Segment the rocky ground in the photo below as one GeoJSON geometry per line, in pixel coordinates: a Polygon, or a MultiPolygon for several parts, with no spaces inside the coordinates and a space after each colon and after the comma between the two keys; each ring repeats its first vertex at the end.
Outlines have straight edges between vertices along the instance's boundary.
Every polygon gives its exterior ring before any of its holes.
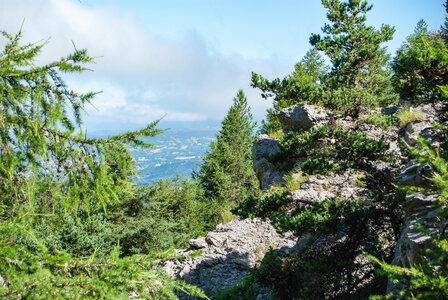
{"type": "MultiPolygon", "coordinates": [[[[163,266],[165,271],[174,278],[179,278],[190,284],[197,286],[211,294],[221,289],[235,285],[247,276],[249,269],[260,263],[266,253],[272,249],[276,249],[288,253],[296,245],[297,239],[290,233],[281,234],[277,233],[268,220],[254,219],[247,219],[241,220],[237,218],[226,224],[219,224],[214,231],[209,232],[206,237],[200,237],[189,242],[190,248],[178,251],[187,254],[199,248],[203,254],[199,257],[187,257],[184,261],[174,260],[166,261],[163,266]]],[[[269,289],[258,288],[258,299],[270,299],[271,295],[269,289]]],[[[188,295],[181,294],[179,299],[189,299],[188,295]]]]}
{"type": "MultiPolygon", "coordinates": [[[[226,224],[221,224],[206,236],[190,241],[190,248],[179,251],[187,254],[200,248],[203,252],[198,258],[190,257],[182,261],[174,260],[165,262],[163,267],[168,274],[174,278],[179,278],[206,291],[212,295],[218,290],[235,285],[247,275],[249,269],[260,263],[267,252],[276,249],[280,256],[299,251],[303,243],[311,243],[317,247],[330,243],[335,243],[344,238],[344,232],[336,236],[322,236],[316,233],[312,236],[294,237],[291,233],[281,234],[277,233],[268,220],[254,219],[235,219],[226,224]]],[[[395,250],[394,264],[405,266],[418,262],[428,245],[430,238],[417,230],[417,224],[423,224],[431,230],[438,230],[446,225],[437,214],[437,195],[429,196],[418,193],[407,196],[403,206],[405,213],[405,221],[402,227],[402,233],[398,241],[391,239],[390,248],[395,250]]],[[[311,204],[335,196],[349,200],[356,198],[362,190],[355,181],[363,175],[349,169],[343,174],[317,175],[309,176],[300,184],[300,189],[289,193],[294,200],[294,205],[311,204]]],[[[367,124],[363,125],[371,138],[377,139],[386,138],[391,146],[389,152],[397,157],[399,162],[402,156],[400,145],[403,141],[414,146],[417,135],[422,136],[433,144],[438,145],[443,142],[435,133],[432,122],[437,120],[437,107],[427,104],[415,108],[425,113],[426,119],[400,128],[394,127],[386,130],[367,124]]],[[[335,123],[345,128],[357,126],[351,119],[335,116],[325,110],[306,104],[300,104],[281,111],[278,116],[284,130],[300,127],[307,129],[323,124],[335,123]]],[[[284,182],[283,178],[286,173],[277,169],[268,159],[280,151],[278,140],[267,135],[259,135],[255,141],[253,147],[253,157],[254,169],[263,190],[268,190],[272,185],[284,182]]],[[[399,186],[421,184],[432,174],[431,166],[410,161],[401,165],[383,165],[378,163],[378,171],[384,168],[396,168],[401,171],[395,182],[399,186]]],[[[379,109],[371,113],[379,112],[385,115],[395,115],[400,107],[409,103],[401,103],[397,106],[379,109]]],[[[258,293],[257,299],[271,299],[271,292],[268,288],[257,287],[258,293]]],[[[180,299],[189,299],[188,295],[181,294],[180,299]]],[[[388,290],[400,288],[389,284],[388,290]]]]}

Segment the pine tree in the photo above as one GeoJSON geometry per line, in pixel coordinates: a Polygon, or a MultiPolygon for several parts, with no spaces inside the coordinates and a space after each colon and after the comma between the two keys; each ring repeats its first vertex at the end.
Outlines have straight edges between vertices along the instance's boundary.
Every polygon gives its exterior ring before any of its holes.
{"type": "Polygon", "coordinates": [[[323,37],[318,34],[311,34],[310,43],[328,56],[332,64],[332,69],[325,80],[326,88],[333,91],[327,94],[329,108],[339,110],[356,117],[364,108],[387,104],[395,100],[394,96],[380,95],[388,81],[388,74],[381,72],[388,60],[385,50],[379,46],[383,43],[391,39],[395,29],[387,25],[382,25],[381,29],[377,30],[366,24],[366,13],[373,8],[366,0],[350,0],[346,2],[338,0],[322,0],[323,5],[328,9],[327,17],[331,24],[325,24],[322,30],[325,35],[323,37]],[[372,90],[371,85],[379,85],[383,87],[372,90]],[[378,100],[375,91],[384,99],[378,100]]]}
{"type": "MultiPolygon", "coordinates": [[[[56,250],[52,251],[45,246],[36,228],[42,220],[49,221],[69,215],[80,222],[80,215],[91,215],[86,218],[92,226],[106,223],[96,222],[97,218],[91,217],[93,208],[100,210],[109,204],[119,201],[118,197],[132,185],[128,177],[135,174],[128,147],[151,146],[138,139],[142,136],[153,136],[159,132],[155,122],[140,130],[113,136],[104,139],[88,138],[83,132],[81,115],[85,106],[93,99],[94,93],[81,94],[71,90],[66,85],[59,74],[86,71],[84,65],[92,61],[85,50],[78,50],[64,58],[43,66],[37,66],[34,61],[46,43],[20,45],[21,31],[13,36],[1,30],[0,37],[6,38],[5,48],[0,53],[0,299],[80,298],[109,299],[125,299],[132,293],[142,298],[160,298],[177,299],[173,290],[182,290],[201,297],[206,297],[199,289],[171,279],[167,274],[157,269],[153,256],[131,256],[120,259],[118,246],[105,255],[99,256],[96,251],[101,252],[100,245],[103,241],[96,241],[91,246],[96,249],[86,258],[75,246],[68,253],[57,244],[53,245],[56,250]]],[[[72,222],[70,236],[76,238],[85,226],[72,222]]]]}
{"type": "Polygon", "coordinates": [[[216,137],[216,141],[211,142],[209,151],[205,155],[199,171],[193,175],[199,180],[205,191],[206,197],[217,203],[221,206],[220,217],[222,220],[230,207],[240,202],[246,197],[250,195],[254,196],[258,194],[259,190],[259,185],[252,167],[251,156],[251,146],[254,139],[254,131],[255,125],[245,95],[241,89],[234,99],[232,105],[222,123],[222,127],[219,133],[216,137]]]}
{"type": "Polygon", "coordinates": [[[398,49],[397,54],[393,61],[392,66],[394,73],[393,80],[397,91],[403,99],[417,103],[434,101],[438,101],[447,97],[439,87],[448,85],[448,65],[447,44],[448,33],[444,29],[434,32],[429,31],[425,20],[420,20],[417,25],[413,34],[409,36],[404,44],[398,49]]]}

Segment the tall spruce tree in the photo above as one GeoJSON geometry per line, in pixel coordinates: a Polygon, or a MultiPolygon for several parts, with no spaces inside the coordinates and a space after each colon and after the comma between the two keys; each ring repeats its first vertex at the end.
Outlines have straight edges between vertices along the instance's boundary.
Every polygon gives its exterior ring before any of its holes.
{"type": "Polygon", "coordinates": [[[366,24],[366,13],[373,8],[366,0],[350,0],[346,2],[339,0],[321,0],[324,7],[328,9],[327,17],[331,24],[325,24],[321,31],[326,35],[312,34],[309,41],[316,49],[324,52],[329,58],[332,64],[332,69],[325,81],[326,89],[332,92],[326,93],[324,102],[331,108],[351,115],[356,116],[365,108],[388,104],[396,99],[392,92],[389,80],[389,74],[385,68],[388,59],[384,49],[380,45],[384,42],[391,40],[395,29],[388,25],[382,25],[379,31],[366,24]]]}
{"type": "Polygon", "coordinates": [[[251,156],[251,146],[254,139],[254,132],[255,124],[245,96],[241,89],[233,100],[233,104],[222,122],[222,127],[219,133],[216,137],[216,141],[212,141],[210,145],[210,150],[206,153],[200,168],[199,172],[193,175],[199,180],[205,191],[206,196],[220,205],[221,211],[217,211],[222,219],[227,211],[235,204],[241,202],[245,197],[258,195],[259,191],[259,184],[252,167],[251,156]]]}

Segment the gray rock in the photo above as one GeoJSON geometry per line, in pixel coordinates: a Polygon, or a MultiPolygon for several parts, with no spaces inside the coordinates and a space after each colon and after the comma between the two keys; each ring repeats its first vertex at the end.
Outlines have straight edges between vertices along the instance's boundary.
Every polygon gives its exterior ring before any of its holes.
{"type": "Polygon", "coordinates": [[[398,106],[396,105],[390,105],[390,106],[378,109],[384,115],[388,116],[392,116],[397,112],[398,108],[398,106]]]}
{"type": "Polygon", "coordinates": [[[196,249],[200,249],[204,248],[208,246],[206,239],[204,237],[200,237],[196,239],[189,240],[189,242],[188,242],[191,248],[196,249]]]}
{"type": "MultiPolygon", "coordinates": [[[[434,233],[439,232],[446,225],[446,221],[442,221],[438,214],[442,208],[435,204],[439,201],[439,195],[426,195],[419,193],[408,195],[404,204],[405,212],[405,219],[402,232],[396,246],[394,258],[392,264],[404,267],[408,267],[412,265],[421,263],[425,255],[428,248],[432,247],[431,238],[418,230],[419,224],[424,226],[430,233],[434,233]]],[[[389,282],[388,287],[388,293],[403,288],[399,285],[389,282]]]]}
{"type": "Polygon", "coordinates": [[[283,130],[289,130],[295,128],[309,129],[315,126],[328,122],[330,118],[331,113],[320,107],[315,106],[303,103],[301,103],[291,107],[280,110],[277,115],[280,122],[283,130]]]}
{"type": "Polygon", "coordinates": [[[363,177],[363,173],[350,169],[341,174],[332,173],[328,175],[316,175],[308,176],[300,185],[300,189],[291,192],[290,195],[294,201],[293,207],[297,205],[308,205],[321,202],[329,198],[336,197],[342,198],[346,200],[352,200],[358,198],[363,188],[357,185],[358,179],[363,177]]]}
{"type": "Polygon", "coordinates": [[[418,186],[429,185],[430,183],[427,178],[430,177],[433,171],[432,167],[426,163],[418,163],[411,161],[405,165],[396,179],[397,185],[402,186],[418,186]]]}
{"type": "MultiPolygon", "coordinates": [[[[271,248],[291,249],[296,243],[297,238],[290,233],[281,234],[277,233],[268,220],[254,219],[235,219],[226,224],[221,224],[217,226],[216,230],[209,232],[205,238],[200,238],[195,240],[200,240],[204,239],[209,245],[202,249],[202,255],[199,257],[188,257],[182,261],[174,260],[167,261],[163,263],[163,268],[172,278],[181,278],[186,282],[197,286],[208,291],[212,294],[221,289],[235,285],[245,278],[248,274],[248,268],[255,266],[271,248]]],[[[257,299],[270,299],[271,293],[270,289],[259,288],[257,299]]],[[[187,294],[179,294],[179,299],[191,299],[187,294]]]]}
{"type": "Polygon", "coordinates": [[[440,136],[435,129],[430,123],[426,122],[419,122],[415,123],[409,124],[404,128],[403,140],[409,145],[414,147],[417,143],[417,137],[420,136],[424,138],[428,141],[435,146],[439,146],[442,141],[440,136]]]}
{"type": "Polygon", "coordinates": [[[253,168],[260,183],[261,188],[265,190],[274,184],[283,182],[283,177],[286,173],[276,170],[275,170],[274,166],[269,162],[268,158],[280,153],[281,153],[281,149],[278,145],[279,140],[271,137],[267,135],[263,134],[258,136],[254,142],[252,149],[253,168]]]}

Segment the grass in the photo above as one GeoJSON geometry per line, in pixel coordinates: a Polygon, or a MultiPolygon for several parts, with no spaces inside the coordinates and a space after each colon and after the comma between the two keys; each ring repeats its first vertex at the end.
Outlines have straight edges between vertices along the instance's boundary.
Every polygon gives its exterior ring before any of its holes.
{"type": "Polygon", "coordinates": [[[380,113],[374,113],[376,114],[371,114],[363,116],[360,119],[361,124],[371,124],[383,129],[388,129],[396,125],[397,119],[391,116],[384,115],[380,113]]]}
{"type": "Polygon", "coordinates": [[[278,139],[279,139],[279,140],[283,138],[284,134],[285,133],[281,130],[274,131],[272,130],[268,132],[268,135],[273,138],[278,139]]]}
{"type": "Polygon", "coordinates": [[[425,113],[420,110],[410,108],[409,106],[403,106],[403,107],[399,109],[396,115],[397,118],[399,123],[399,128],[403,128],[410,124],[415,123],[413,122],[423,121],[427,118],[426,117],[425,113]]]}

